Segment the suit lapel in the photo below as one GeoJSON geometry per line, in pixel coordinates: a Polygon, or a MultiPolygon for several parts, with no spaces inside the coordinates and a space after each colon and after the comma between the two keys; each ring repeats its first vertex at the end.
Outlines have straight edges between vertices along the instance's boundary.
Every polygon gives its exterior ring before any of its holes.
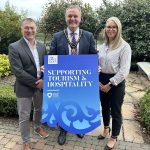
{"type": "Polygon", "coordinates": [[[65,28],[66,36],[63,30],[64,40],[63,44],[64,42],[64,47],[67,55],[69,55],[69,46],[67,45],[69,45],[66,35],[68,36],[67,28],[66,30],[65,28]]]}
{"type": "Polygon", "coordinates": [[[83,39],[84,35],[84,31],[82,29],[82,34],[81,38],[79,42],[79,54],[81,54],[84,47],[84,43],[85,44],[83,40],[84,38],[83,39]]]}
{"type": "Polygon", "coordinates": [[[28,55],[35,66],[36,66],[33,56],[30,49],[24,39],[22,38],[21,40],[22,46],[25,51],[28,55]]]}
{"type": "Polygon", "coordinates": [[[64,40],[64,46],[67,56],[69,53],[69,51],[68,42],[66,38],[64,40]]]}

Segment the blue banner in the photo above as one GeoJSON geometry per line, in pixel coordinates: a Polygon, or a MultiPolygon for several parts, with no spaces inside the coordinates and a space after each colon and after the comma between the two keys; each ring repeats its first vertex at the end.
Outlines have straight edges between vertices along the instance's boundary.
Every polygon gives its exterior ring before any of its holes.
{"type": "Polygon", "coordinates": [[[99,92],[98,69],[98,55],[49,55],[45,56],[44,63],[44,84],[43,103],[42,122],[47,123],[50,127],[54,127],[58,124],[64,129],[70,132],[77,134],[86,133],[91,131],[99,126],[100,126],[100,105],[99,92]]]}

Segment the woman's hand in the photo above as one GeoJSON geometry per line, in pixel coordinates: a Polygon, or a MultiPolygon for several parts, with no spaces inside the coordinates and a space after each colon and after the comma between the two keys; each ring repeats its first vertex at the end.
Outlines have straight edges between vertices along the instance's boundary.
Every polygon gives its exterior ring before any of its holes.
{"type": "Polygon", "coordinates": [[[98,73],[102,72],[101,71],[101,67],[99,65],[98,67],[98,73]]]}
{"type": "Polygon", "coordinates": [[[99,89],[101,92],[104,85],[100,82],[99,83],[99,89]]]}
{"type": "Polygon", "coordinates": [[[109,84],[110,83],[103,85],[101,82],[100,84],[100,90],[105,93],[108,93],[109,92],[111,88],[109,84]]]}

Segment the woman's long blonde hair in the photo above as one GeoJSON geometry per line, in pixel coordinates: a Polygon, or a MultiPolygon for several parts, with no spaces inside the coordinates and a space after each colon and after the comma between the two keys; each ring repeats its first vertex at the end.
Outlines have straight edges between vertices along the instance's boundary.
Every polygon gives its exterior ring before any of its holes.
{"type": "Polygon", "coordinates": [[[104,30],[105,34],[105,38],[106,42],[105,40],[106,45],[108,45],[111,50],[118,48],[122,43],[123,42],[122,33],[122,26],[120,20],[116,17],[111,17],[106,21],[106,25],[108,21],[113,21],[117,26],[117,33],[114,39],[110,44],[109,39],[106,33],[106,26],[104,30]]]}

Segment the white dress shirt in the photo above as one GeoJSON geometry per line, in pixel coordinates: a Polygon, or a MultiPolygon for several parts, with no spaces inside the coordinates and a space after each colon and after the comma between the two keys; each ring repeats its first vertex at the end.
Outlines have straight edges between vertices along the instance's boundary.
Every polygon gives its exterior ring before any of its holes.
{"type": "MultiPolygon", "coordinates": [[[[71,36],[72,32],[68,27],[67,29],[68,37],[71,43],[72,39],[72,34],[71,36]]],[[[76,28],[78,29],[74,32],[75,34],[75,38],[77,42],[79,38],[79,28],[76,28]]],[[[69,44],[68,45],[69,51],[69,55],[71,55],[71,48],[69,44]]],[[[79,52],[79,42],[77,45],[77,55],[79,52]]]]}
{"type": "Polygon", "coordinates": [[[116,49],[112,50],[110,50],[108,46],[105,43],[100,46],[99,55],[99,64],[101,68],[101,72],[103,73],[110,74],[115,74],[114,77],[110,78],[110,81],[113,85],[117,85],[116,86],[126,78],[129,73],[131,62],[131,48],[129,44],[123,40],[123,41],[120,47],[116,49]]]}
{"type": "Polygon", "coordinates": [[[24,37],[24,38],[26,42],[29,47],[29,49],[30,49],[34,59],[36,65],[37,71],[37,78],[40,78],[41,76],[40,64],[39,57],[36,45],[36,40],[34,46],[32,47],[28,40],[24,37]]]}

